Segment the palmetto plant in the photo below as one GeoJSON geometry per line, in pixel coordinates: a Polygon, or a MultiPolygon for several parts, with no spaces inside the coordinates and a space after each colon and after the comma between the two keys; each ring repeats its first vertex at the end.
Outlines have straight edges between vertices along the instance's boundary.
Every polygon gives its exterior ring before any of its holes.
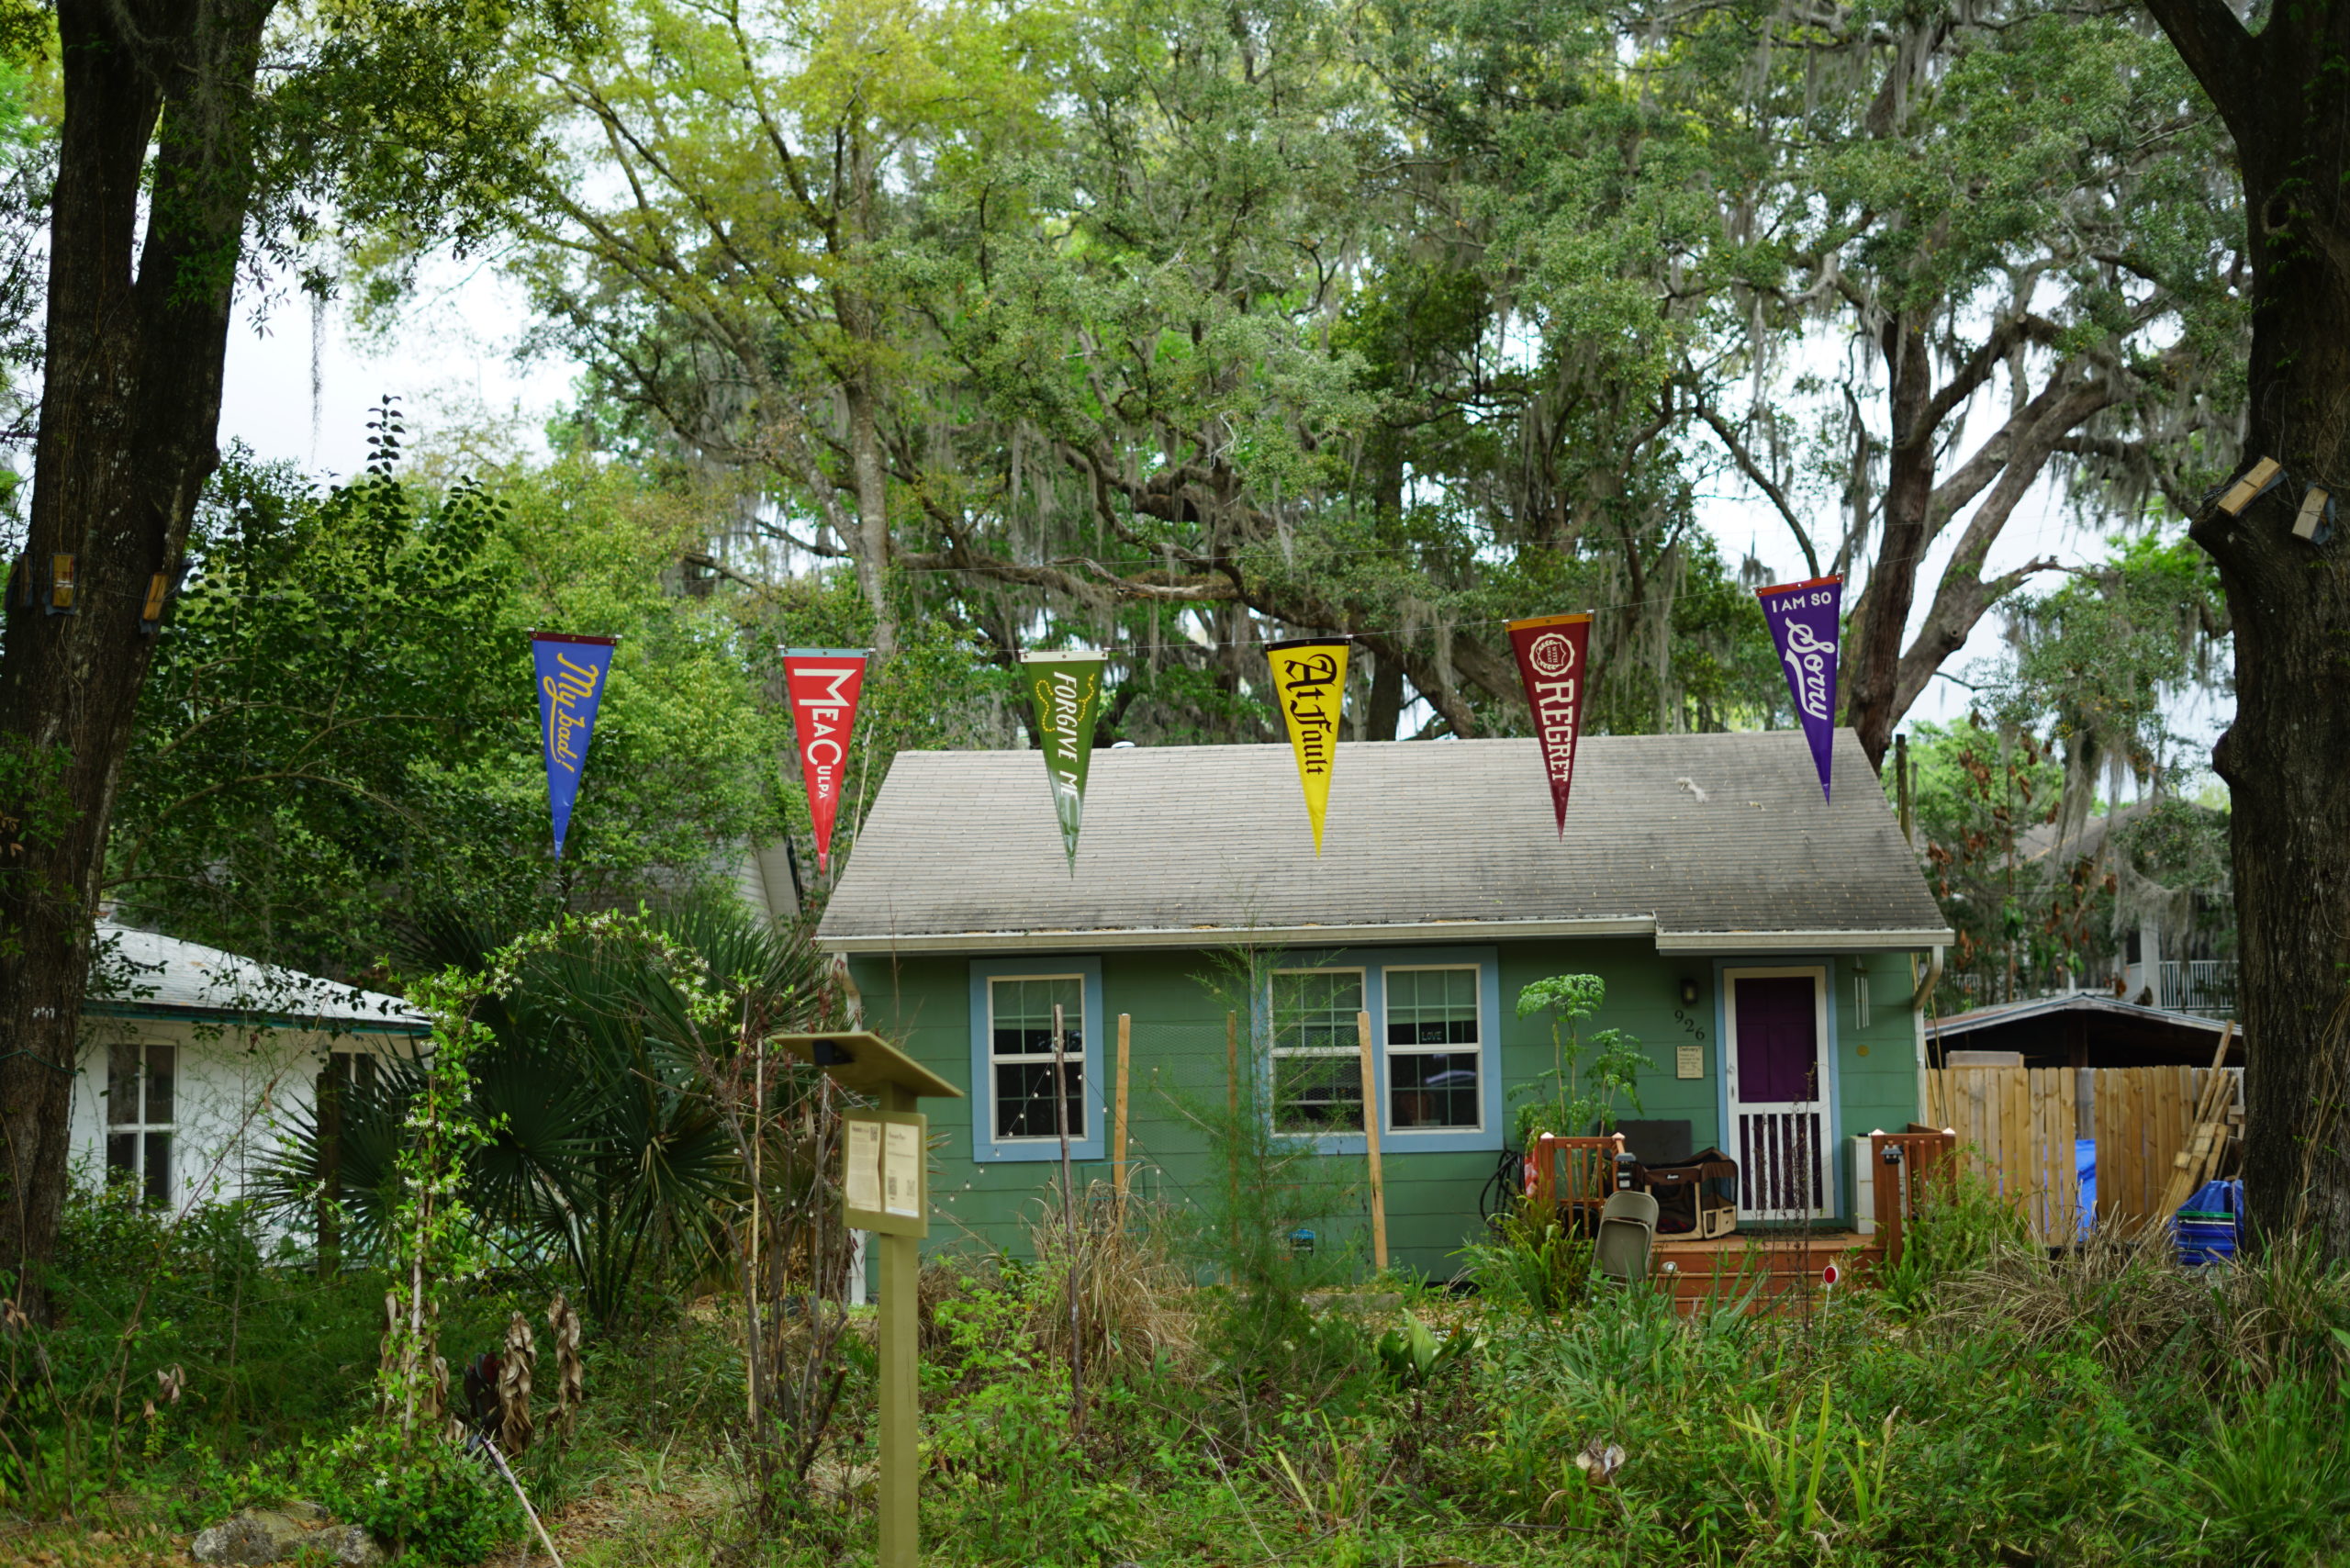
{"type": "MultiPolygon", "coordinates": [[[[576,1298],[595,1318],[624,1317],[656,1271],[716,1260],[729,1216],[748,1193],[738,1148],[709,1095],[702,1067],[737,1048],[733,1027],[699,1023],[670,968],[647,946],[615,939],[561,945],[523,963],[510,990],[484,1002],[476,1015],[493,1037],[472,1062],[476,1114],[491,1137],[468,1160],[464,1195],[496,1247],[514,1266],[559,1271],[576,1281],[576,1298]]],[[[301,1118],[263,1180],[268,1203],[285,1215],[307,1217],[323,1197],[341,1209],[343,1245],[364,1254],[379,1250],[393,1196],[395,1159],[408,1107],[423,1081],[418,1062],[386,1059],[373,1081],[344,1085],[337,1137],[323,1137],[317,1118],[301,1118]]],[[[693,957],[728,993],[728,1017],[755,1014],[773,1030],[817,1021],[823,1005],[822,961],[799,933],[779,932],[745,908],[712,901],[648,914],[645,925],[693,957]]],[[[415,921],[404,959],[417,969],[476,970],[509,935],[439,913],[415,921]]]]}

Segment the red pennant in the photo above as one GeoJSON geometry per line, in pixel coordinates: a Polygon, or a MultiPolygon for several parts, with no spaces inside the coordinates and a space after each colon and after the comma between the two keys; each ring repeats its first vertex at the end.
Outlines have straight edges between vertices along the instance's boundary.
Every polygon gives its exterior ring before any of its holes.
{"type": "Polygon", "coordinates": [[[796,648],[785,651],[784,670],[810,808],[820,872],[828,874],[830,845],[836,819],[844,773],[867,658],[866,650],[796,648]]]}
{"type": "Polygon", "coordinates": [[[1561,837],[1568,804],[1583,702],[1591,615],[1577,614],[1516,621],[1507,623],[1509,639],[1528,696],[1551,793],[1561,837]]]}

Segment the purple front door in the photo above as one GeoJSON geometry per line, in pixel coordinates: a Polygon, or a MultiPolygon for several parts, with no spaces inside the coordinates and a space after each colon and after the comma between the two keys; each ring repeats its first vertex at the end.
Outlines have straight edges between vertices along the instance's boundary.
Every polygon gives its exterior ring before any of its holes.
{"type": "Polygon", "coordinates": [[[1751,1217],[1793,1219],[1828,1213],[1825,1137],[1818,977],[1807,973],[1732,977],[1731,1120],[1740,1176],[1740,1209],[1751,1217]]]}

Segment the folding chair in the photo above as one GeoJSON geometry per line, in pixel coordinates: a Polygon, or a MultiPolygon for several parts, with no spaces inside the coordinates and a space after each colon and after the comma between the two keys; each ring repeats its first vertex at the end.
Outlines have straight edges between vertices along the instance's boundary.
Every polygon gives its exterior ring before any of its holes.
{"type": "Polygon", "coordinates": [[[1621,1191],[1612,1193],[1604,1204],[1594,1245],[1593,1266],[1597,1271],[1626,1282],[1648,1279],[1659,1206],[1657,1199],[1645,1192],[1621,1191]]]}

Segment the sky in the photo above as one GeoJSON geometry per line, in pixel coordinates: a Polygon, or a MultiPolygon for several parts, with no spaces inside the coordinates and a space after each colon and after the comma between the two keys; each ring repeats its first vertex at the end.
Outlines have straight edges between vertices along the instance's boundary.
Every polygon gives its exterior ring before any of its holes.
{"type": "MultiPolygon", "coordinates": [[[[381,396],[398,395],[410,445],[497,422],[524,452],[544,452],[543,425],[567,398],[577,367],[555,358],[522,363],[515,357],[529,314],[521,292],[489,265],[443,261],[429,269],[394,331],[381,338],[355,333],[339,308],[330,307],[320,319],[299,298],[259,313],[250,298],[240,307],[226,363],[220,442],[241,440],[263,459],[287,459],[321,476],[347,477],[366,462],[366,422],[381,396]]],[[[2045,481],[2024,500],[1996,546],[1986,569],[1995,573],[2042,554],[2078,566],[2103,553],[2099,536],[2076,527],[2045,481]]],[[[1769,505],[1730,488],[1702,499],[1700,517],[1733,561],[1751,548],[1785,580],[1801,577],[1799,554],[1769,505]]],[[[1950,679],[1936,679],[1911,711],[1910,721],[1952,722],[1968,711],[1970,692],[1950,679]]],[[[1960,679],[1998,654],[2003,623],[1996,611],[1981,621],[1966,646],[1942,667],[1960,679]]],[[[2215,738],[2224,712],[2207,700],[2173,716],[2185,734],[2215,738]]],[[[1959,531],[1948,529],[1919,578],[1919,620],[1959,531]]]]}
{"type": "Polygon", "coordinates": [[[543,424],[566,400],[576,367],[555,359],[520,364],[515,356],[528,311],[520,290],[490,268],[442,261],[426,272],[415,299],[402,309],[397,331],[384,339],[356,333],[339,306],[315,315],[306,299],[285,300],[262,310],[250,294],[241,300],[227,353],[219,441],[223,450],[241,439],[263,460],[288,460],[320,476],[348,477],[367,461],[367,420],[385,394],[398,396],[408,442],[414,444],[459,427],[505,421],[528,450],[543,451],[543,424]]]}

